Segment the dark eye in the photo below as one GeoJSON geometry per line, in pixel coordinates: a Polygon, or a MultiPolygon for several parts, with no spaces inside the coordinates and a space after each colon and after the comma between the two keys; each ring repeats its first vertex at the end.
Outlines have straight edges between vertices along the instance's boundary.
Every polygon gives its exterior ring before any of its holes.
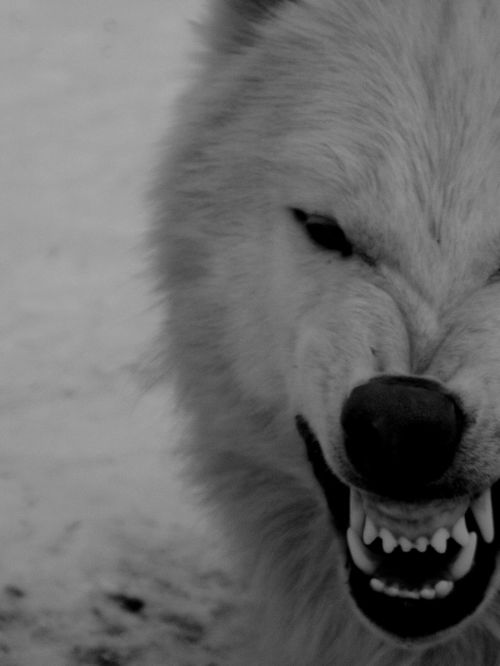
{"type": "Polygon", "coordinates": [[[335,218],[329,218],[316,214],[309,214],[300,209],[293,208],[292,214],[305,230],[310,239],[317,245],[325,249],[338,252],[344,257],[350,257],[353,253],[353,246],[347,237],[335,218]]]}

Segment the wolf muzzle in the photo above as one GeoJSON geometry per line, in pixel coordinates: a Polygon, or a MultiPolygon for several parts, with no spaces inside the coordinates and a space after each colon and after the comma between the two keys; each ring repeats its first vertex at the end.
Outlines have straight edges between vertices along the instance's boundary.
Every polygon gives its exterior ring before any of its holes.
{"type": "Polygon", "coordinates": [[[416,493],[429,484],[438,481],[452,465],[466,426],[466,419],[458,398],[448,391],[437,382],[426,378],[399,376],[380,376],[354,388],[344,404],[341,417],[345,450],[348,459],[368,490],[400,499],[413,499],[416,493]]]}

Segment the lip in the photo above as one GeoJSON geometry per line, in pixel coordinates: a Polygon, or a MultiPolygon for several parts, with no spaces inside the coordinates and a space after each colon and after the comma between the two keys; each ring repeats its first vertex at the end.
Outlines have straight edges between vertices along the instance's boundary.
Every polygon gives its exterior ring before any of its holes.
{"type": "MultiPolygon", "coordinates": [[[[339,480],[325,461],[318,441],[306,420],[301,416],[296,416],[297,428],[306,446],[307,456],[315,476],[324,494],[330,513],[333,527],[345,543],[348,588],[353,602],[362,615],[369,623],[397,642],[408,644],[423,644],[438,641],[474,615],[488,597],[495,571],[499,545],[496,537],[490,544],[479,538],[472,566],[466,575],[455,581],[451,592],[444,597],[424,598],[403,598],[374,588],[372,580],[377,574],[367,575],[354,562],[346,542],[346,536],[350,523],[349,516],[350,488],[339,480]]],[[[381,563],[382,572],[389,581],[392,572],[397,571],[397,557],[404,560],[409,572],[413,567],[417,572],[423,560],[418,560],[421,555],[412,553],[402,556],[398,553],[393,560],[387,559],[381,563]]],[[[469,531],[479,533],[471,513],[466,514],[469,531]]],[[[499,484],[492,485],[493,504],[498,506],[499,484]]],[[[494,511],[495,523],[499,519],[494,511]]],[[[495,524],[497,534],[500,526],[495,524]]]]}

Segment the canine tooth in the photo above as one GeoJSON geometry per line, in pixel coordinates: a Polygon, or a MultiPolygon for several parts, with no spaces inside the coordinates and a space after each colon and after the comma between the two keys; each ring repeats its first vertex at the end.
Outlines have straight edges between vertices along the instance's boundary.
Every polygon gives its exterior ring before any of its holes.
{"type": "Polygon", "coordinates": [[[425,537],[419,537],[416,541],[416,547],[419,552],[425,552],[429,544],[429,540],[425,537]]]}
{"type": "Polygon", "coordinates": [[[467,545],[469,541],[470,536],[466,524],[465,518],[463,515],[456,523],[453,528],[451,534],[454,540],[462,546],[462,547],[467,545]]]}
{"type": "Polygon", "coordinates": [[[397,545],[397,541],[390,531],[386,528],[382,528],[380,531],[380,535],[382,542],[384,552],[388,554],[393,552],[393,551],[397,545]]]}
{"type": "Polygon", "coordinates": [[[350,495],[350,525],[358,534],[362,534],[363,525],[365,518],[365,514],[362,503],[361,496],[359,492],[355,490],[351,490],[350,495]]]}
{"type": "Polygon", "coordinates": [[[471,509],[473,514],[484,540],[488,543],[492,542],[494,538],[494,529],[492,505],[491,494],[491,489],[488,489],[476,500],[471,504],[471,509]]]}
{"type": "Polygon", "coordinates": [[[449,532],[444,528],[439,528],[432,537],[431,542],[432,547],[439,553],[444,554],[447,548],[447,541],[449,537],[449,532]]]}
{"type": "Polygon", "coordinates": [[[404,537],[400,537],[399,540],[399,544],[402,550],[406,553],[413,549],[413,545],[412,543],[408,538],[404,537]]]}
{"type": "Polygon", "coordinates": [[[377,567],[377,561],[372,557],[363,544],[358,534],[350,527],[347,531],[347,541],[352,558],[356,566],[367,575],[373,574],[377,567]]]}
{"type": "Polygon", "coordinates": [[[448,596],[452,590],[454,586],[454,582],[447,580],[441,580],[434,586],[436,591],[437,596],[441,598],[448,596]]]}
{"type": "Polygon", "coordinates": [[[473,562],[477,544],[477,534],[471,531],[468,544],[463,547],[450,568],[450,574],[454,580],[458,580],[464,577],[470,570],[473,562]]]}
{"type": "Polygon", "coordinates": [[[366,545],[370,545],[378,536],[378,531],[374,524],[372,520],[367,516],[366,519],[363,534],[363,540],[366,545]]]}
{"type": "Polygon", "coordinates": [[[435,598],[436,596],[436,591],[434,588],[428,587],[427,586],[420,590],[420,595],[422,598],[430,600],[435,598]]]}
{"type": "Polygon", "coordinates": [[[385,590],[385,586],[384,582],[379,579],[373,577],[370,581],[370,585],[372,589],[378,592],[381,592],[385,590]]]}

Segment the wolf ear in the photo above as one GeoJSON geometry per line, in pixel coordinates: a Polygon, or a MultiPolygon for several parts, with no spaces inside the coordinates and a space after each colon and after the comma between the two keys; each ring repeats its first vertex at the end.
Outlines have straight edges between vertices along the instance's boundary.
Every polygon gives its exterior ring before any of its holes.
{"type": "Polygon", "coordinates": [[[228,52],[234,52],[251,43],[255,36],[255,26],[273,16],[280,7],[291,2],[293,0],[217,0],[209,27],[210,34],[209,39],[217,51],[228,52]]]}

